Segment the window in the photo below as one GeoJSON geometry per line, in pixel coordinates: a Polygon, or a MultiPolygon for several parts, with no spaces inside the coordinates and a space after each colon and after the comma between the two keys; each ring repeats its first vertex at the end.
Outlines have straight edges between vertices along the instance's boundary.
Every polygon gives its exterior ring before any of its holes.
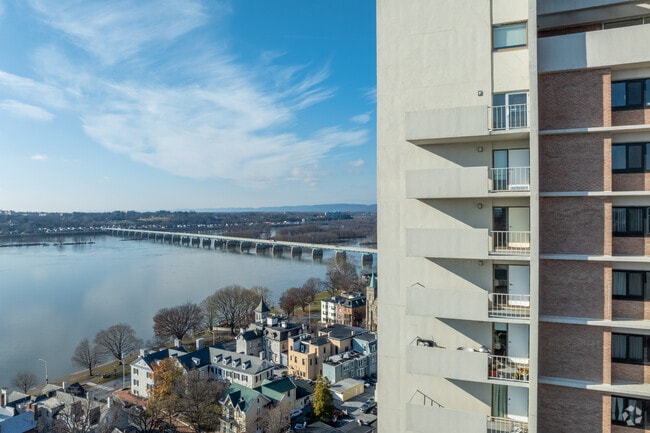
{"type": "Polygon", "coordinates": [[[624,397],[612,396],[611,409],[611,417],[612,423],[629,427],[642,428],[650,427],[650,418],[648,415],[649,402],[645,400],[636,399],[624,397]]]}
{"type": "Polygon", "coordinates": [[[498,50],[510,48],[523,47],[527,46],[526,22],[520,23],[497,26],[493,27],[493,50],[498,50]]]}
{"type": "Polygon", "coordinates": [[[612,110],[634,109],[646,107],[650,107],[650,83],[650,79],[638,79],[634,80],[631,80],[612,82],[612,89],[611,94],[612,106],[612,110]]]}
{"type": "Polygon", "coordinates": [[[136,379],[134,379],[133,382],[134,386],[139,386],[139,381],[136,379]]]}
{"type": "Polygon", "coordinates": [[[612,361],[616,362],[632,364],[649,364],[648,353],[648,337],[642,335],[622,334],[612,333],[612,361]]]}
{"type": "Polygon", "coordinates": [[[524,128],[528,127],[527,119],[528,117],[528,92],[517,92],[515,93],[501,93],[493,94],[492,101],[492,128],[495,130],[507,130],[511,129],[524,128]]]}
{"type": "Polygon", "coordinates": [[[633,300],[641,300],[650,299],[647,294],[646,286],[648,281],[650,281],[650,276],[648,272],[638,271],[627,271],[613,270],[612,275],[612,293],[614,299],[633,300]]]}
{"type": "Polygon", "coordinates": [[[132,368],[132,374],[134,375],[138,375],[138,369],[136,368],[132,368]]]}
{"type": "Polygon", "coordinates": [[[650,143],[631,143],[627,144],[612,144],[612,169],[613,173],[639,173],[647,171],[650,171],[650,143]]]}
{"type": "Polygon", "coordinates": [[[648,213],[650,212],[650,208],[646,207],[615,207],[613,210],[613,234],[616,236],[643,236],[650,233],[648,229],[648,213]]]}

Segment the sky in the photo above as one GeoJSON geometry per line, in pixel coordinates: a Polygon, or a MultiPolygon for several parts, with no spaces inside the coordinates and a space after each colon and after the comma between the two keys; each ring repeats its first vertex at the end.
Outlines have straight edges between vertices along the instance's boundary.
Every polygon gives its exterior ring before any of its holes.
{"type": "Polygon", "coordinates": [[[376,204],[376,139],[375,0],[108,0],[0,0],[0,210],[61,212],[130,210],[143,211],[347,203],[376,204]]]}

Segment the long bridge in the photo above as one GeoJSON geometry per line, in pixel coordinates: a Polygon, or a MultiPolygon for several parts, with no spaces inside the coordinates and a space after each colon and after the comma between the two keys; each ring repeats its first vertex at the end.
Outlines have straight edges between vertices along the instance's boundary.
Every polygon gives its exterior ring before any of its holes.
{"type": "Polygon", "coordinates": [[[293,258],[301,258],[304,252],[310,252],[312,260],[322,259],[325,250],[334,252],[337,257],[345,257],[347,253],[357,253],[361,255],[361,265],[373,265],[373,258],[377,253],[377,249],[339,245],[332,245],[292,242],[247,238],[192,233],[129,229],[113,227],[102,229],[112,235],[135,239],[145,239],[184,246],[200,247],[218,249],[243,253],[268,254],[275,256],[282,256],[285,252],[293,258]]]}

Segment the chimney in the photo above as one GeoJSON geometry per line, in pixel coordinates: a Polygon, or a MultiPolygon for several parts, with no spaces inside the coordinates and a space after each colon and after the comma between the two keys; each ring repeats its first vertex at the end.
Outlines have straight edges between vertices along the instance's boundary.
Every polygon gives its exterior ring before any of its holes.
{"type": "Polygon", "coordinates": [[[139,352],[140,356],[140,357],[144,357],[146,356],[146,352],[144,348],[141,348],[139,352]]]}
{"type": "Polygon", "coordinates": [[[180,339],[175,339],[174,342],[174,347],[176,348],[180,348],[182,343],[180,339]]]}
{"type": "Polygon", "coordinates": [[[7,403],[7,390],[6,388],[2,388],[0,391],[0,407],[5,407],[7,403]]]}
{"type": "Polygon", "coordinates": [[[62,381],[62,384],[63,392],[67,392],[68,383],[64,381],[63,383],[62,381]]]}
{"type": "Polygon", "coordinates": [[[112,406],[113,400],[112,396],[109,396],[107,399],[107,407],[110,409],[112,406]]]}
{"type": "Polygon", "coordinates": [[[196,349],[202,349],[204,346],[204,338],[197,338],[196,341],[196,349]]]}

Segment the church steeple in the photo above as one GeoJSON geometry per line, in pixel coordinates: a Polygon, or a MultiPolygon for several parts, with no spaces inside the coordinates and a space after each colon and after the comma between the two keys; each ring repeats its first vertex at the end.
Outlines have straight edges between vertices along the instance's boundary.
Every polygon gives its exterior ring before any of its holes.
{"type": "Polygon", "coordinates": [[[255,322],[259,323],[263,323],[268,316],[270,311],[270,310],[264,301],[263,297],[257,307],[256,306],[255,313],[255,322]]]}

